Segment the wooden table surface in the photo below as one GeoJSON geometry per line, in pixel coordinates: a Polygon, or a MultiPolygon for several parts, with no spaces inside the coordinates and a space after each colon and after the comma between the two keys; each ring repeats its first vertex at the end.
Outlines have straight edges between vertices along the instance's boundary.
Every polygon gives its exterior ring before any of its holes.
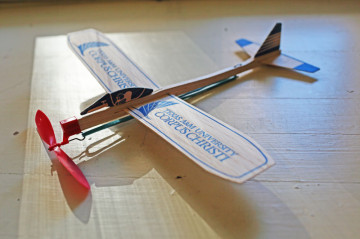
{"type": "MultiPolygon", "coordinates": [[[[103,1],[76,4],[64,3],[9,3],[0,5],[0,79],[2,86],[0,92],[1,133],[0,138],[0,238],[358,238],[360,233],[360,82],[358,67],[360,60],[360,4],[356,1],[214,1],[149,1],[119,2],[103,1]],[[272,156],[277,164],[264,173],[241,185],[225,181],[207,173],[139,123],[132,121],[121,126],[93,135],[85,141],[63,148],[74,158],[91,183],[91,193],[87,195],[70,186],[71,178],[64,175],[53,161],[53,166],[36,132],[33,116],[38,107],[48,112],[54,122],[77,114],[81,103],[102,92],[101,88],[91,76],[66,46],[66,33],[87,28],[95,28],[106,33],[132,57],[155,81],[164,86],[214,71],[243,61],[247,56],[233,41],[241,37],[260,42],[276,22],[283,22],[281,49],[285,53],[322,68],[316,74],[303,74],[277,68],[263,67],[241,75],[238,80],[192,100],[193,104],[252,137],[272,156]]],[[[61,132],[57,124],[55,131],[61,132]]]]}

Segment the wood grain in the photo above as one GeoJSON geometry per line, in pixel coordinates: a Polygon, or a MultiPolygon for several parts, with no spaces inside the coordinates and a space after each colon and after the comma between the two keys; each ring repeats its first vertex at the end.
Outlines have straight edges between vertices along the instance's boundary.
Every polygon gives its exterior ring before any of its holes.
{"type": "MultiPolygon", "coordinates": [[[[29,129],[28,136],[23,197],[30,199],[23,202],[21,209],[20,235],[38,236],[43,237],[85,235],[96,238],[100,236],[111,235],[120,235],[124,237],[164,237],[191,237],[195,235],[206,238],[216,236],[203,219],[188,205],[153,167],[147,154],[150,150],[141,152],[142,144],[149,145],[158,145],[162,140],[150,141],[138,138],[147,133],[143,127],[130,123],[128,128],[138,127],[135,132],[127,132],[126,128],[120,127],[118,133],[111,133],[110,129],[93,136],[95,140],[87,141],[83,144],[75,144],[67,145],[64,149],[79,165],[92,185],[91,193],[87,195],[81,191],[55,160],[51,163],[33,126],[29,129]],[[115,229],[106,229],[96,225],[107,218],[119,218],[118,225],[115,229]],[[77,233],[62,230],[61,228],[70,224],[78,228],[77,233]],[[121,148],[121,152],[110,150],[114,147],[126,143],[126,148],[121,148]],[[120,171],[108,173],[109,166],[117,168],[122,167],[120,171]],[[24,223],[37,214],[38,220],[33,223],[24,223]],[[44,223],[48,225],[42,228],[36,226],[44,223]],[[55,217],[59,220],[57,224],[53,225],[55,217]],[[139,198],[135,201],[136,195],[145,195],[139,198]],[[53,191],[50,195],[46,196],[49,189],[53,191]],[[143,226],[141,230],[137,229],[139,224],[143,226]],[[175,207],[169,211],[169,207],[175,207]],[[52,173],[51,169],[57,171],[52,173]]],[[[32,118],[36,108],[42,108],[55,122],[71,112],[79,112],[79,106],[83,97],[91,97],[102,89],[95,81],[89,82],[89,74],[67,48],[65,37],[38,38],[36,46],[33,85],[33,96],[30,111],[30,124],[34,125],[32,118]],[[75,66],[79,69],[74,72],[77,81],[66,82],[62,79],[68,75],[68,70],[75,66]],[[48,75],[49,70],[58,73],[48,75]],[[58,91],[64,92],[64,94],[54,94],[58,91]]],[[[192,51],[197,51],[196,47],[181,33],[173,33],[174,38],[184,38],[184,49],[188,48],[192,51]]],[[[54,124],[55,131],[58,136],[61,131],[58,124],[54,124]]],[[[205,63],[202,67],[206,70],[210,68],[205,63]]],[[[186,156],[181,156],[182,160],[186,160],[186,156]]]]}
{"type": "Polygon", "coordinates": [[[240,1],[197,1],[112,2],[68,4],[3,4],[0,10],[1,30],[0,65],[1,91],[0,114],[2,118],[0,184],[0,214],[6,216],[0,218],[0,236],[4,238],[130,238],[158,237],[164,238],[357,238],[359,234],[359,127],[359,70],[360,16],[356,1],[333,1],[293,2],[277,0],[252,2],[240,1]],[[191,103],[255,138],[277,160],[277,165],[251,181],[239,186],[213,177],[199,168],[138,123],[129,122],[121,127],[116,127],[64,149],[72,156],[91,181],[94,192],[85,202],[70,189],[63,188],[66,177],[60,180],[61,171],[51,173],[51,164],[34,129],[33,114],[37,108],[45,109],[53,121],[57,134],[61,130],[56,122],[69,116],[67,112],[79,112],[79,103],[104,92],[65,46],[57,50],[43,44],[52,38],[40,38],[36,41],[47,50],[33,52],[35,37],[57,35],[91,27],[107,32],[128,32],[110,35],[144,70],[162,86],[197,77],[237,63],[246,56],[233,41],[242,37],[257,41],[262,40],[270,26],[280,20],[284,23],[282,49],[284,53],[318,66],[322,69],[314,75],[303,75],[275,68],[265,67],[243,74],[241,79],[198,97],[191,103]],[[86,80],[87,89],[75,88],[74,79],[86,80]],[[64,56],[65,61],[53,68],[58,56],[64,56]],[[186,32],[181,37],[171,30],[180,30],[186,32]],[[31,103],[29,109],[30,83],[32,77],[31,103]],[[56,108],[46,108],[51,102],[56,108]],[[39,55],[47,57],[40,61],[39,55]],[[69,82],[65,86],[58,82],[69,82]],[[58,92],[68,92],[65,96],[58,92]]]}
{"type": "MultiPolygon", "coordinates": [[[[258,235],[264,237],[269,233],[274,237],[283,237],[292,231],[285,230],[275,231],[260,222],[256,213],[261,213],[261,220],[271,220],[270,225],[279,225],[283,227],[296,228],[299,238],[310,237],[325,237],[331,234],[310,228],[324,226],[324,222],[315,219],[326,217],[330,220],[336,220],[335,215],[321,213],[324,207],[315,202],[320,199],[307,196],[322,192],[321,197],[331,197],[334,189],[344,193],[328,205],[339,209],[338,215],[357,217],[343,202],[345,200],[355,207],[359,203],[356,191],[358,177],[354,170],[358,165],[356,157],[360,147],[349,148],[350,142],[358,142],[356,133],[351,133],[351,119],[342,116],[348,114],[344,106],[350,100],[319,99],[296,99],[290,98],[268,99],[263,97],[246,99],[234,96],[233,88],[240,90],[248,81],[240,80],[216,90],[208,95],[202,95],[192,100],[194,104],[225,121],[229,122],[251,134],[280,161],[280,166],[270,170],[242,187],[231,185],[204,172],[161,139],[134,121],[92,136],[92,140],[70,145],[64,148],[79,165],[92,185],[91,195],[74,194],[74,188],[68,187],[70,178],[55,165],[56,172],[51,177],[50,162],[33,128],[28,132],[28,156],[26,160],[23,197],[33,199],[22,203],[20,234],[41,235],[45,237],[59,235],[65,236],[84,235],[90,236],[121,235],[125,237],[143,237],[148,234],[154,237],[230,237],[258,235]],[[111,219],[110,226],[116,221],[120,227],[106,229],[102,221],[111,219]],[[70,224],[80,228],[76,233],[60,230],[70,224]],[[334,102],[345,110],[334,114],[334,102]],[[315,121],[321,122],[323,129],[311,127],[315,121]],[[32,215],[37,215],[38,222],[28,223],[32,215]],[[59,220],[56,226],[52,224],[54,215],[59,220]],[[304,207],[299,208],[299,196],[304,207]],[[135,228],[139,223],[143,226],[141,230],[135,228]],[[340,120],[345,120],[343,124],[335,124],[340,120]],[[340,155],[343,159],[340,163],[337,159],[340,155]],[[219,209],[211,211],[216,204],[219,209]],[[228,109],[234,114],[225,114],[228,109]],[[226,223],[231,218],[235,223],[226,223]],[[52,196],[48,195],[49,190],[53,191],[52,196]],[[240,229],[237,222],[243,222],[240,229]],[[309,141],[313,145],[309,150],[309,141]],[[43,230],[39,225],[46,225],[43,230]],[[248,197],[255,201],[250,203],[248,197]],[[155,223],[151,218],[157,218],[155,223]],[[243,227],[248,228],[240,232],[243,227]]],[[[70,112],[80,111],[74,101],[81,103],[82,99],[102,91],[96,82],[89,81],[88,74],[76,58],[71,58],[71,52],[59,49],[51,51],[42,47],[54,44],[63,45],[64,37],[38,38],[33,84],[33,107],[44,108],[52,118],[60,119],[70,112]],[[53,65],[59,67],[58,60],[61,55],[68,59],[52,80],[44,82],[43,72],[54,71],[53,65]],[[74,74],[80,82],[72,81],[70,88],[59,80],[70,66],[76,69],[74,74]],[[66,92],[66,99],[50,90],[54,88],[66,92]],[[54,102],[61,102],[58,108],[50,107],[54,102]],[[86,81],[86,87],[82,86],[81,81],[86,81]],[[51,93],[55,96],[45,97],[51,93]],[[50,57],[51,53],[58,57],[50,57]]],[[[177,33],[168,33],[178,39],[183,38],[183,49],[198,50],[184,35],[177,33]]],[[[203,71],[210,71],[213,67],[203,54],[203,71]]],[[[153,37],[165,45],[171,43],[162,39],[163,33],[153,37]]],[[[354,233],[344,231],[336,235],[348,237],[354,233]]],[[[347,227],[355,228],[356,224],[347,220],[347,227]]],[[[61,132],[58,126],[56,132],[61,132]]]]}

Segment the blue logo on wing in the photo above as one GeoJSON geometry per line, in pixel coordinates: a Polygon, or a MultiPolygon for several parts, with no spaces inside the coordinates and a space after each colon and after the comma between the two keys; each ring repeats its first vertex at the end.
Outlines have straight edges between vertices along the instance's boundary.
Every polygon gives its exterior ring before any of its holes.
{"type": "Polygon", "coordinates": [[[157,108],[161,108],[177,104],[179,104],[174,102],[168,101],[155,101],[157,102],[153,102],[140,107],[138,109],[143,115],[144,116],[148,118],[148,114],[152,111],[157,108]]]}
{"type": "Polygon", "coordinates": [[[78,46],[79,49],[82,55],[84,55],[85,50],[89,49],[90,48],[105,46],[109,46],[109,44],[102,42],[87,42],[89,43],[84,43],[78,46]]]}

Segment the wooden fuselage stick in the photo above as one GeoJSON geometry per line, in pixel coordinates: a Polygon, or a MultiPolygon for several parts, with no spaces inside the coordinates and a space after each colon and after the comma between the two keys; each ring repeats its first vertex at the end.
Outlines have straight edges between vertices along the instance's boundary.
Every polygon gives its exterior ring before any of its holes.
{"type": "Polygon", "coordinates": [[[169,95],[179,95],[217,82],[224,79],[254,68],[260,66],[262,60],[277,56],[281,53],[279,51],[271,53],[265,56],[254,59],[252,58],[245,62],[234,66],[226,68],[208,75],[202,77],[179,83],[162,88],[145,97],[141,98],[116,106],[111,107],[107,109],[92,113],[84,116],[78,119],[78,123],[81,131],[94,127],[100,124],[106,123],[117,119],[122,117],[128,114],[128,110],[133,107],[137,107],[150,102],[160,99],[169,95]]]}

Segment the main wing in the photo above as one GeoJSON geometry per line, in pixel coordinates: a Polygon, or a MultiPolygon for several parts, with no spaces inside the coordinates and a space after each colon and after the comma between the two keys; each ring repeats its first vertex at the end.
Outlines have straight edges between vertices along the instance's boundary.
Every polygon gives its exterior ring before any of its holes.
{"type": "MultiPolygon", "coordinates": [[[[240,183],[248,179],[270,167],[274,162],[270,157],[254,140],[242,133],[212,116],[204,112],[173,95],[169,95],[161,100],[149,103],[137,108],[128,109],[128,113],[159,135],[172,145],[183,153],[208,172],[229,180],[240,183]]],[[[92,29],[70,34],[72,43],[75,36],[83,39],[82,35],[91,36],[87,41],[88,43],[75,44],[71,43],[70,45],[78,55],[83,62],[105,89],[120,87],[115,80],[110,77],[105,69],[104,65],[111,68],[114,72],[122,72],[122,74],[127,76],[126,87],[150,87],[158,89],[158,86],[127,56],[113,43],[106,36],[92,29]],[[104,55],[106,60],[100,64],[97,60],[97,55],[104,55]]]]}
{"type": "Polygon", "coordinates": [[[99,31],[91,29],[81,31],[75,32],[68,34],[68,44],[73,51],[94,76],[105,90],[109,93],[128,88],[132,88],[139,87],[157,89],[158,85],[154,82],[120,49],[107,37],[99,31]]]}
{"type": "Polygon", "coordinates": [[[187,156],[204,169],[209,172],[223,178],[234,182],[241,183],[270,167],[275,163],[261,146],[248,136],[221,121],[173,95],[169,96],[158,101],[147,104],[140,107],[131,109],[130,114],[159,135],[187,156]]]}
{"type": "Polygon", "coordinates": [[[114,43],[103,34],[93,29],[89,29],[83,31],[68,33],[68,45],[90,71],[107,92],[108,93],[101,97],[81,111],[81,116],[104,107],[110,107],[116,105],[151,94],[153,90],[159,87],[152,81],[126,56],[124,52],[117,47],[114,43]]]}

